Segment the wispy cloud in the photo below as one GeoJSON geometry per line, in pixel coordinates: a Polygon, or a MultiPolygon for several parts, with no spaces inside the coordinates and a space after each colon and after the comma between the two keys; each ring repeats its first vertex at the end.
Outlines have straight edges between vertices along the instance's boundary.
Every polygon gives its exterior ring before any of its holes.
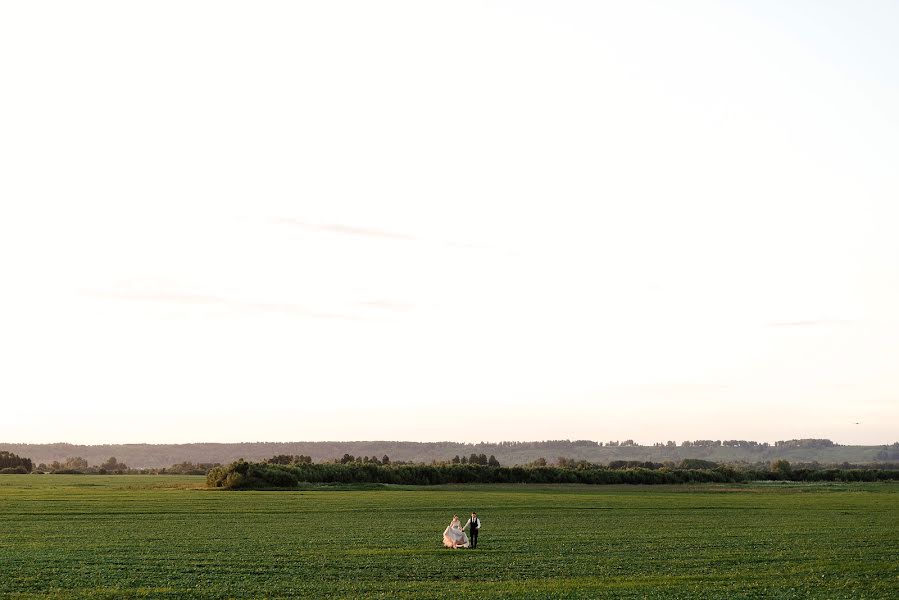
{"type": "Polygon", "coordinates": [[[475,244],[448,240],[444,241],[444,245],[451,248],[467,249],[476,250],[489,250],[494,249],[490,246],[479,244],[475,244]]]}
{"type": "Polygon", "coordinates": [[[842,319],[815,319],[813,320],[806,320],[784,321],[771,322],[767,323],[767,326],[772,327],[808,327],[834,325],[838,325],[850,323],[853,321],[842,319]]]}
{"type": "Polygon", "coordinates": [[[366,308],[399,312],[405,312],[413,309],[415,307],[411,304],[398,301],[385,299],[378,299],[369,301],[359,302],[358,305],[366,308]]]}
{"type": "Polygon", "coordinates": [[[465,242],[454,240],[438,240],[421,238],[411,234],[375,228],[361,227],[351,225],[330,223],[323,224],[319,223],[313,223],[289,217],[275,217],[268,220],[272,224],[293,226],[314,232],[360,237],[379,238],[385,240],[413,242],[436,245],[459,250],[496,252],[509,256],[518,257],[519,253],[501,249],[491,245],[465,242]]]}
{"type": "Polygon", "coordinates": [[[111,300],[138,302],[148,302],[197,305],[218,306],[240,311],[287,314],[300,317],[324,319],[359,321],[364,320],[372,320],[371,317],[322,311],[296,304],[249,301],[204,294],[158,291],[119,291],[83,290],[84,295],[111,300]]]}
{"type": "Polygon", "coordinates": [[[325,233],[329,233],[355,236],[370,237],[402,241],[416,241],[416,237],[408,234],[400,233],[374,228],[367,228],[351,226],[340,224],[317,224],[306,222],[291,218],[281,217],[271,219],[272,223],[299,227],[307,230],[325,233]]]}

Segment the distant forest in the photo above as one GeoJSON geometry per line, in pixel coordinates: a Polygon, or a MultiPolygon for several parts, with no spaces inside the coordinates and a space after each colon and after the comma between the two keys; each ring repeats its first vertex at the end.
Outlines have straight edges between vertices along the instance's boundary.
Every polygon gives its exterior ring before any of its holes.
{"type": "Polygon", "coordinates": [[[771,443],[742,440],[714,440],[666,441],[647,446],[635,444],[632,440],[601,442],[586,440],[553,440],[534,442],[509,442],[487,443],[369,441],[349,442],[286,442],[92,445],[54,444],[22,444],[0,443],[0,450],[30,458],[34,465],[59,463],[64,465],[75,457],[91,465],[102,465],[115,456],[121,465],[139,469],[167,467],[184,463],[229,463],[242,458],[251,461],[266,460],[276,455],[307,456],[316,463],[339,461],[344,455],[380,457],[386,455],[393,461],[418,463],[449,462],[456,456],[492,455],[504,466],[530,465],[542,460],[555,464],[560,458],[606,465],[615,461],[640,461],[663,462],[697,459],[726,463],[760,464],[782,459],[799,463],[819,463],[827,465],[899,462],[899,443],[874,446],[841,445],[826,439],[796,439],[771,443]]]}

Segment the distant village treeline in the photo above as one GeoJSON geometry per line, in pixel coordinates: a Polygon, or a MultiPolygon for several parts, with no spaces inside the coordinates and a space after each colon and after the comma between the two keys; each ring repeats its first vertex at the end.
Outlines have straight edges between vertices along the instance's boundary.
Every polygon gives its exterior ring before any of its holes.
{"type": "Polygon", "coordinates": [[[802,463],[841,464],[858,464],[899,461],[899,443],[874,446],[841,445],[827,439],[793,439],[771,443],[746,440],[695,440],[658,442],[652,445],[640,445],[631,440],[601,442],[588,440],[561,440],[485,443],[368,441],[348,442],[282,442],[94,445],[0,443],[0,450],[31,459],[35,468],[43,464],[47,470],[76,470],[95,467],[114,472],[129,469],[171,469],[178,464],[181,470],[199,470],[191,467],[230,463],[242,458],[251,461],[266,460],[276,455],[307,456],[316,463],[335,461],[346,455],[373,457],[388,456],[396,462],[428,463],[449,461],[455,456],[492,455],[504,466],[529,465],[541,458],[553,464],[560,458],[606,464],[615,461],[675,462],[686,459],[701,459],[724,463],[759,464],[781,459],[802,463]],[[117,458],[115,463],[109,463],[111,457],[117,458]]]}

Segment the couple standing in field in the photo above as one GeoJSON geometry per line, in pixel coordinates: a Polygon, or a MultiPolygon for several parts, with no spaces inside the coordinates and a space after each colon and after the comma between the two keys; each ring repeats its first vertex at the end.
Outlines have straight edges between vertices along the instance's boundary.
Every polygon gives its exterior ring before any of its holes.
{"type": "Polygon", "coordinates": [[[460,526],[460,521],[458,515],[454,515],[450,524],[445,530],[443,534],[443,543],[445,547],[452,548],[476,548],[477,544],[479,531],[481,524],[476,512],[472,512],[469,520],[464,526],[460,526]],[[464,530],[469,527],[470,537],[470,541],[464,530]]]}

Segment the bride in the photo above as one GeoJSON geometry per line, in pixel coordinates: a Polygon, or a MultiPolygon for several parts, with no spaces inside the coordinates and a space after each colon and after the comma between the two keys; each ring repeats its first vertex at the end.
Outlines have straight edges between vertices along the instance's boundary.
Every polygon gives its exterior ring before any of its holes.
{"type": "Polygon", "coordinates": [[[469,541],[464,531],[462,530],[458,516],[454,515],[450,524],[445,530],[443,534],[443,545],[449,548],[469,548],[469,541]]]}

